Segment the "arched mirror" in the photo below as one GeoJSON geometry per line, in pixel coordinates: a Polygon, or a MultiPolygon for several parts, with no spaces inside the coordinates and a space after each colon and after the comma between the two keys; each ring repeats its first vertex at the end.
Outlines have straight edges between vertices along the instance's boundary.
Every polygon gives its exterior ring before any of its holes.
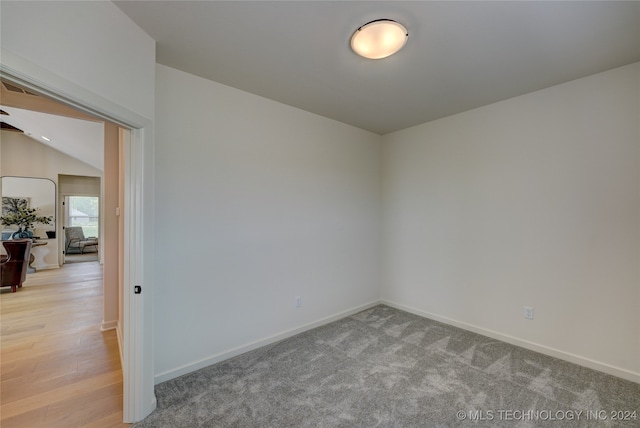
{"type": "Polygon", "coordinates": [[[2,218],[12,218],[7,222],[12,224],[2,224],[2,240],[10,239],[12,235],[26,223],[19,223],[21,208],[28,208],[34,211],[37,221],[31,223],[32,230],[30,230],[34,238],[42,239],[55,238],[56,206],[56,185],[52,180],[43,178],[27,177],[3,176],[0,180],[0,187],[2,198],[2,218]],[[14,215],[10,216],[13,211],[14,215]]]}

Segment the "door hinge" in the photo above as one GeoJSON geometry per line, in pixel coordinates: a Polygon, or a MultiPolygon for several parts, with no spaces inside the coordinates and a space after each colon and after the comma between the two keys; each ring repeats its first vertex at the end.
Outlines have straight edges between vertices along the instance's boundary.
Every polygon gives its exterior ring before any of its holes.
{"type": "Polygon", "coordinates": [[[134,288],[134,294],[141,294],[141,292],[142,290],[140,285],[135,285],[134,288]]]}

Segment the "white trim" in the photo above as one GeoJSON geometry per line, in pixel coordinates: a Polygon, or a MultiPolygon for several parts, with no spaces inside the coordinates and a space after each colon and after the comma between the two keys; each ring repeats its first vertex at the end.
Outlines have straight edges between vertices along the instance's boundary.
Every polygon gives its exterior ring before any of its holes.
{"type": "Polygon", "coordinates": [[[153,205],[152,196],[146,190],[145,182],[152,182],[152,167],[148,169],[146,161],[153,164],[153,151],[151,141],[151,132],[146,128],[131,130],[130,141],[125,149],[124,184],[125,191],[124,228],[125,241],[124,246],[124,278],[123,311],[124,325],[128,327],[123,333],[123,369],[127,367],[130,383],[124,386],[124,402],[125,422],[133,422],[140,421],[154,410],[157,404],[153,386],[153,362],[152,295],[151,274],[147,269],[148,259],[152,257],[152,239],[146,239],[154,225],[145,219],[144,207],[153,205]],[[135,286],[142,286],[142,294],[135,294],[135,286]]]}
{"type": "Polygon", "coordinates": [[[116,329],[118,325],[118,320],[106,321],[103,320],[101,324],[101,330],[102,332],[114,329],[116,329]]]}
{"type": "Polygon", "coordinates": [[[150,121],[130,110],[79,86],[73,82],[67,80],[38,65],[31,62],[7,50],[0,49],[0,56],[1,60],[0,69],[3,75],[15,83],[37,92],[46,94],[46,96],[81,111],[128,128],[144,128],[150,126],[150,121]]]}
{"type": "Polygon", "coordinates": [[[511,336],[470,324],[400,304],[388,300],[382,299],[381,303],[407,312],[473,332],[524,348],[573,363],[631,381],[636,383],[640,383],[640,373],[635,373],[625,369],[613,366],[584,357],[511,336]]]}
{"type": "Polygon", "coordinates": [[[382,301],[376,300],[321,319],[262,339],[232,349],[194,362],[162,373],[156,374],[155,379],[156,384],[166,381],[191,372],[225,360],[264,346],[283,340],[301,333],[341,319],[373,307],[379,305],[382,301]]]}

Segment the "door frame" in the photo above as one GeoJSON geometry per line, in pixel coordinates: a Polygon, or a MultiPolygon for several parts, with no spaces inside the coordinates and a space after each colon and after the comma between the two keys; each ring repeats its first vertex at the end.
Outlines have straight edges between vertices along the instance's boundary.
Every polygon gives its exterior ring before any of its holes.
{"type": "MultiPolygon", "coordinates": [[[[98,247],[98,260],[102,265],[103,261],[102,258],[103,254],[102,247],[104,241],[102,238],[103,232],[103,199],[102,190],[100,195],[88,194],[69,194],[60,192],[60,182],[58,182],[58,212],[62,212],[62,229],[60,234],[61,238],[59,241],[59,265],[61,266],[66,263],[66,235],[65,228],[70,227],[70,198],[77,197],[88,197],[97,198],[99,206],[98,247]]],[[[103,178],[99,176],[101,188],[103,188],[103,178]]],[[[60,174],[58,174],[58,179],[60,179],[60,174]]]]}
{"type": "Polygon", "coordinates": [[[129,144],[124,145],[124,188],[125,206],[121,213],[124,217],[124,278],[123,307],[124,313],[122,349],[123,393],[123,412],[124,422],[135,422],[143,419],[155,409],[153,345],[153,293],[154,251],[153,234],[154,228],[152,210],[154,199],[153,163],[154,159],[153,140],[153,121],[86,89],[12,53],[1,50],[0,76],[8,81],[74,108],[114,123],[130,131],[129,144]],[[134,293],[138,285],[144,291],[140,294],[134,293]]]}

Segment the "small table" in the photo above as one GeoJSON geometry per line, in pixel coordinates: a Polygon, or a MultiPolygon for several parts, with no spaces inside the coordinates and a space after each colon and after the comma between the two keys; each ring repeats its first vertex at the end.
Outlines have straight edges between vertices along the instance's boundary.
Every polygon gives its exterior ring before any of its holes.
{"type": "MultiPolygon", "coordinates": [[[[29,264],[28,268],[27,273],[34,273],[36,272],[36,268],[32,266],[32,264],[35,260],[35,255],[34,257],[33,251],[31,251],[29,260],[29,264]]],[[[47,245],[49,243],[45,241],[38,241],[34,240],[33,242],[32,240],[31,248],[34,249],[35,247],[47,245]]]]}

